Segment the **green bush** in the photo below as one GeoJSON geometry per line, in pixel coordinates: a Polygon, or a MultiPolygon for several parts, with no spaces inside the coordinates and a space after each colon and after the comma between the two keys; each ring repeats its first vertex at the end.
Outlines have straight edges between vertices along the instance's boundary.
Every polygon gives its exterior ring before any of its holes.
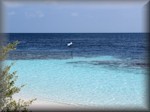
{"type": "MultiPolygon", "coordinates": [[[[12,96],[20,91],[21,89],[24,85],[20,86],[21,87],[17,87],[15,86],[15,82],[17,79],[16,73],[18,72],[15,71],[11,73],[9,72],[11,67],[13,66],[13,62],[11,65],[3,67],[1,67],[0,74],[0,111],[8,112],[11,111],[28,111],[28,108],[31,103],[35,100],[37,99],[31,99],[33,100],[26,101],[19,99],[18,101],[14,100],[12,96]]],[[[1,47],[0,52],[0,61],[1,63],[6,59],[8,54],[11,50],[15,50],[17,45],[20,43],[18,41],[14,41],[16,42],[10,43],[8,45],[1,47]]]]}

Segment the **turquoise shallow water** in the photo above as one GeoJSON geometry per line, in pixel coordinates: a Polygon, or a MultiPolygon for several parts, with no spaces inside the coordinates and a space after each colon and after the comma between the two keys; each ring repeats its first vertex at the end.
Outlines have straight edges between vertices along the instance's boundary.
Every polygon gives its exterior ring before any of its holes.
{"type": "Polygon", "coordinates": [[[46,101],[53,102],[53,101],[71,104],[75,104],[91,106],[122,107],[146,107],[146,80],[147,76],[146,69],[142,67],[138,66],[125,66],[121,59],[116,58],[111,56],[101,56],[103,57],[84,58],[62,59],[63,60],[58,59],[40,60],[21,60],[13,61],[7,60],[4,64],[8,64],[12,62],[16,62],[14,66],[12,67],[11,71],[17,70],[17,74],[19,77],[17,81],[17,85],[27,84],[18,95],[20,97],[35,98],[46,101]],[[109,64],[113,61],[117,61],[115,62],[121,61],[121,64],[109,64]],[[97,62],[102,62],[100,61],[105,61],[110,63],[97,64],[97,62]]]}

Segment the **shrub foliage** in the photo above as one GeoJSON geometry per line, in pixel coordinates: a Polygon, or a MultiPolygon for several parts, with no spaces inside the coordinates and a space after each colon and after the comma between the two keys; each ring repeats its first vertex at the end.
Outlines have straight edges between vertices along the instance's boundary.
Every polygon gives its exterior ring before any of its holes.
{"type": "MultiPolygon", "coordinates": [[[[35,100],[37,99],[28,100],[30,101],[25,101],[21,99],[20,98],[17,102],[14,98],[13,100],[13,95],[19,92],[24,85],[19,86],[21,87],[17,87],[15,86],[15,82],[17,79],[17,74],[16,76],[17,71],[15,71],[11,73],[10,74],[10,70],[14,63],[9,64],[11,65],[6,66],[1,66],[0,74],[0,111],[8,112],[11,111],[29,111],[28,108],[31,103],[35,100]]],[[[17,41],[10,43],[5,46],[1,47],[0,52],[0,59],[1,65],[2,65],[2,62],[6,59],[9,52],[16,49],[16,46],[20,43],[17,41]]]]}

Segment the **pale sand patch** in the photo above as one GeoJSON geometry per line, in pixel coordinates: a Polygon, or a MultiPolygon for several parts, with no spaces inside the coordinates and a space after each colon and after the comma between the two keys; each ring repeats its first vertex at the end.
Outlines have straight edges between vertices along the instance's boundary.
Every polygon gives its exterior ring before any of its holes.
{"type": "MultiPolygon", "coordinates": [[[[58,102],[54,102],[46,101],[38,100],[39,99],[35,100],[29,107],[29,110],[73,110],[84,109],[84,106],[79,105],[69,104],[58,102]]],[[[25,98],[21,98],[22,100],[27,101],[31,100],[32,99],[25,98]]],[[[16,97],[14,99],[18,100],[20,98],[16,97]]]]}
{"type": "Polygon", "coordinates": [[[57,109],[61,110],[62,108],[63,110],[66,109],[64,110],[68,109],[66,110],[70,109],[68,110],[79,108],[78,106],[68,104],[62,103],[49,102],[43,101],[34,101],[30,107],[28,108],[32,110],[33,110],[37,109],[35,110],[44,110],[42,109],[46,110],[57,109]]]}

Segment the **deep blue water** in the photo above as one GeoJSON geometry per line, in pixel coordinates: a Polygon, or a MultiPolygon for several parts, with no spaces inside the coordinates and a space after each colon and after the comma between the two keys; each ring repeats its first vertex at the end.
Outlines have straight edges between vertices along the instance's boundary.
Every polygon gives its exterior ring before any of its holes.
{"type": "Polygon", "coordinates": [[[73,56],[83,57],[102,56],[108,55],[109,56],[114,56],[123,59],[141,60],[145,60],[147,57],[148,48],[147,39],[148,39],[147,34],[143,33],[44,33],[15,33],[11,34],[8,34],[8,42],[11,42],[17,40],[21,43],[17,46],[17,50],[10,53],[9,59],[39,59],[60,58],[70,58],[71,56],[71,51],[73,52],[73,56]],[[71,48],[67,47],[67,42],[73,42],[73,46],[71,48]]]}

